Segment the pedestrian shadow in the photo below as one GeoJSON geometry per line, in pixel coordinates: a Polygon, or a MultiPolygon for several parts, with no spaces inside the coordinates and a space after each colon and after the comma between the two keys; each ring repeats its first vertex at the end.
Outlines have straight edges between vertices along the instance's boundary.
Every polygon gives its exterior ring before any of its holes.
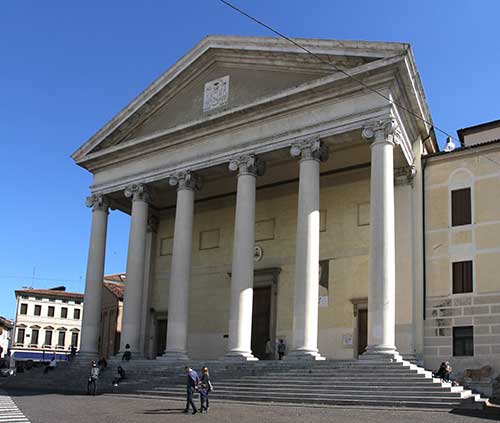
{"type": "Polygon", "coordinates": [[[147,415],[153,415],[172,414],[181,414],[183,413],[183,409],[169,408],[163,408],[161,409],[145,410],[141,413],[147,415]]]}

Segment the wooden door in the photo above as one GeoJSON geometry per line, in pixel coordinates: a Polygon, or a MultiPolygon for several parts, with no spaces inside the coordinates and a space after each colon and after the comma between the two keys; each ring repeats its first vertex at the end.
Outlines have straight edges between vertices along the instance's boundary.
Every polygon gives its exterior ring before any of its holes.
{"type": "Polygon", "coordinates": [[[367,344],[367,309],[358,310],[358,339],[357,337],[358,343],[358,355],[364,354],[367,344]]]}
{"type": "Polygon", "coordinates": [[[158,319],[156,322],[156,355],[159,356],[163,355],[165,351],[166,347],[167,325],[167,319],[158,319]]]}
{"type": "Polygon", "coordinates": [[[265,347],[267,339],[270,338],[271,308],[271,286],[253,288],[253,306],[252,329],[252,335],[251,346],[253,355],[261,359],[265,359],[265,347]]]}

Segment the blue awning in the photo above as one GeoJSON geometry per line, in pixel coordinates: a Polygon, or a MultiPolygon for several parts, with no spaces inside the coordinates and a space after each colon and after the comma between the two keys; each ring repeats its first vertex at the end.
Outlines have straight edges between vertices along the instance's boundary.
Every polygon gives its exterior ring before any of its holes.
{"type": "MultiPolygon", "coordinates": [[[[14,360],[23,361],[31,360],[36,361],[50,361],[54,354],[53,352],[31,351],[12,351],[11,356],[14,360]]],[[[56,359],[58,361],[68,361],[68,354],[62,353],[55,353],[56,359]]]]}

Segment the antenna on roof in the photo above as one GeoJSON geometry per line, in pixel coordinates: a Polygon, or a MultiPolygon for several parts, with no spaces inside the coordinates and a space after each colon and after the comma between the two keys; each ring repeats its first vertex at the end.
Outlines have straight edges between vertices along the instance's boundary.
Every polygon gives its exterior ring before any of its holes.
{"type": "Polygon", "coordinates": [[[455,150],[456,148],[456,146],[451,136],[448,136],[446,139],[446,143],[444,149],[445,152],[450,152],[455,150]]]}

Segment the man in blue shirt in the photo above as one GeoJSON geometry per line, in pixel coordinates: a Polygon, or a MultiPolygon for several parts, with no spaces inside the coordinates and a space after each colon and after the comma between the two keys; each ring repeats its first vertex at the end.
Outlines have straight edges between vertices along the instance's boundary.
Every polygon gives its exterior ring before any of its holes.
{"type": "Polygon", "coordinates": [[[184,410],[184,414],[189,412],[189,407],[191,404],[192,410],[192,414],[196,414],[197,410],[193,400],[193,396],[197,387],[199,383],[199,377],[196,371],[195,371],[188,366],[186,366],[184,370],[187,375],[187,399],[186,406],[184,410]]]}

